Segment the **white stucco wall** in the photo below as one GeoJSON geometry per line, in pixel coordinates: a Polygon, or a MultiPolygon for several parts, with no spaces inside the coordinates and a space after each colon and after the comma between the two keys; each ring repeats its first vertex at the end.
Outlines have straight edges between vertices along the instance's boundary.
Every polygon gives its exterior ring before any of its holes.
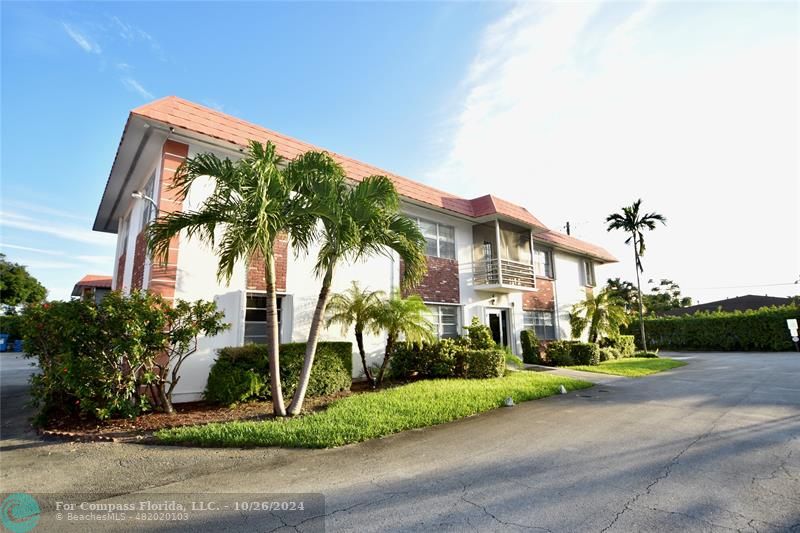
{"type": "MultiPolygon", "coordinates": [[[[571,330],[569,320],[569,314],[573,305],[586,299],[586,288],[583,277],[582,265],[583,257],[570,254],[555,250],[554,254],[555,280],[555,289],[558,311],[558,338],[563,339],[571,339],[571,330]]],[[[586,332],[581,339],[586,341],[586,332]]]]}

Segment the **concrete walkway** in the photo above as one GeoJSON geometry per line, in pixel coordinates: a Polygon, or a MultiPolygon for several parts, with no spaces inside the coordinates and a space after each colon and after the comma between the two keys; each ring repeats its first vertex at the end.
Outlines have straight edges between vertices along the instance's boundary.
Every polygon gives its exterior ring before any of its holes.
{"type": "MultiPolygon", "coordinates": [[[[800,531],[800,356],[794,353],[764,354],[684,354],[689,365],[636,380],[591,374],[584,377],[601,382],[593,388],[501,409],[452,423],[331,450],[212,450],[112,444],[21,443],[2,446],[2,491],[85,491],[123,495],[137,490],[146,493],[234,492],[239,493],[323,493],[327,502],[323,520],[328,531],[523,531],[800,531]]],[[[298,524],[290,518],[266,515],[247,523],[252,531],[313,529],[314,521],[298,524]]],[[[209,513],[196,528],[221,529],[229,515],[209,513]]]]}

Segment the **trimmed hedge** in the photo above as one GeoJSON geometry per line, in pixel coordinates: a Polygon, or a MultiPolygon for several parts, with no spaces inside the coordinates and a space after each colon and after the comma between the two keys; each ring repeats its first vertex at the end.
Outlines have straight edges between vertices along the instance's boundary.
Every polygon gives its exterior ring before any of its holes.
{"type": "Polygon", "coordinates": [[[570,366],[575,364],[571,354],[571,346],[575,341],[558,340],[547,343],[546,352],[547,363],[554,366],[570,366]]]}
{"type": "MultiPolygon", "coordinates": [[[[795,318],[800,320],[800,308],[796,305],[780,306],[742,312],[727,312],[699,313],[677,317],[646,318],[644,320],[649,348],[680,350],[721,351],[789,351],[794,349],[786,323],[787,319],[795,318]]],[[[627,332],[635,336],[637,346],[641,346],[638,320],[627,327],[627,332]]]]}
{"type": "Polygon", "coordinates": [[[459,378],[482,379],[502,376],[505,372],[506,356],[504,351],[497,349],[471,349],[466,340],[443,339],[434,343],[399,343],[395,346],[391,361],[390,372],[393,378],[402,380],[412,378],[426,378],[430,379],[455,377],[459,378]]]}
{"type": "MultiPolygon", "coordinates": [[[[266,346],[252,344],[241,347],[229,347],[219,350],[218,358],[210,370],[204,397],[208,401],[227,405],[270,396],[269,369],[266,346]]],[[[307,396],[321,396],[349,389],[352,382],[352,342],[319,342],[312,369],[307,392],[307,396]]],[[[281,382],[284,395],[289,396],[294,393],[303,363],[306,343],[288,343],[280,346],[281,382]]]]}
{"type": "Polygon", "coordinates": [[[465,372],[464,378],[472,379],[481,379],[501,377],[505,374],[506,364],[504,351],[495,349],[484,349],[480,350],[467,350],[463,352],[465,372]]]}
{"type": "Polygon", "coordinates": [[[520,337],[523,355],[523,362],[530,364],[541,364],[542,362],[540,351],[540,343],[534,331],[525,329],[521,332],[520,337]]]}
{"type": "Polygon", "coordinates": [[[610,360],[614,360],[622,358],[621,352],[615,347],[608,346],[606,347],[600,348],[600,361],[602,362],[610,360]]]}
{"type": "Polygon", "coordinates": [[[571,340],[551,341],[547,347],[546,354],[548,363],[555,366],[589,365],[594,366],[600,364],[601,358],[600,347],[594,343],[588,343],[571,340]]]}
{"type": "Polygon", "coordinates": [[[636,349],[635,337],[632,335],[620,335],[614,338],[607,337],[600,340],[599,344],[601,348],[611,347],[617,349],[619,353],[619,357],[632,357],[636,349]]]}

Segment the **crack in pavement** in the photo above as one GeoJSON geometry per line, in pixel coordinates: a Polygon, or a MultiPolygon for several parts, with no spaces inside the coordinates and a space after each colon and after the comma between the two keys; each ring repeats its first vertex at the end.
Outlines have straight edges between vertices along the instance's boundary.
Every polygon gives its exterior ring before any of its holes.
{"type": "Polygon", "coordinates": [[[753,388],[731,407],[716,418],[707,431],[695,438],[667,463],[662,472],[650,483],[646,486],[644,490],[637,493],[624,504],[622,509],[616,513],[611,522],[600,531],[600,533],[605,533],[615,526],[618,521],[624,514],[632,509],[631,506],[637,502],[642,497],[650,494],[652,489],[659,483],[670,476],[673,467],[677,465],[684,454],[696,444],[713,433],[721,420],[740,405],[747,399],[761,386],[760,382],[752,387],[753,388]]]}
{"type": "MultiPolygon", "coordinates": [[[[720,528],[733,531],[740,531],[740,530],[718,524],[690,514],[677,511],[672,511],[655,507],[647,507],[649,510],[668,514],[682,516],[702,523],[712,527],[720,528]]],[[[754,521],[754,519],[750,521],[754,521]]]]}
{"type": "Polygon", "coordinates": [[[502,520],[492,513],[484,506],[470,500],[466,498],[466,492],[471,485],[464,484],[460,500],[482,510],[484,514],[490,517],[497,522],[506,526],[512,526],[525,529],[545,531],[545,532],[552,533],[550,529],[538,526],[531,526],[502,520]]]}

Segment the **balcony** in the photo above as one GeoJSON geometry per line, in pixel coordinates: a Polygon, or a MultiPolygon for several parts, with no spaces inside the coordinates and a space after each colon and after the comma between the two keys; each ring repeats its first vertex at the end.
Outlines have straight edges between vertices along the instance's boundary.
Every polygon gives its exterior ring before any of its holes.
{"type": "Polygon", "coordinates": [[[474,264],[474,281],[475,289],[498,292],[535,291],[535,275],[533,265],[505,259],[501,260],[491,259],[474,264]]]}
{"type": "Polygon", "coordinates": [[[473,283],[476,290],[505,293],[535,290],[535,275],[533,263],[533,250],[530,229],[502,221],[496,220],[473,226],[473,283]]]}

